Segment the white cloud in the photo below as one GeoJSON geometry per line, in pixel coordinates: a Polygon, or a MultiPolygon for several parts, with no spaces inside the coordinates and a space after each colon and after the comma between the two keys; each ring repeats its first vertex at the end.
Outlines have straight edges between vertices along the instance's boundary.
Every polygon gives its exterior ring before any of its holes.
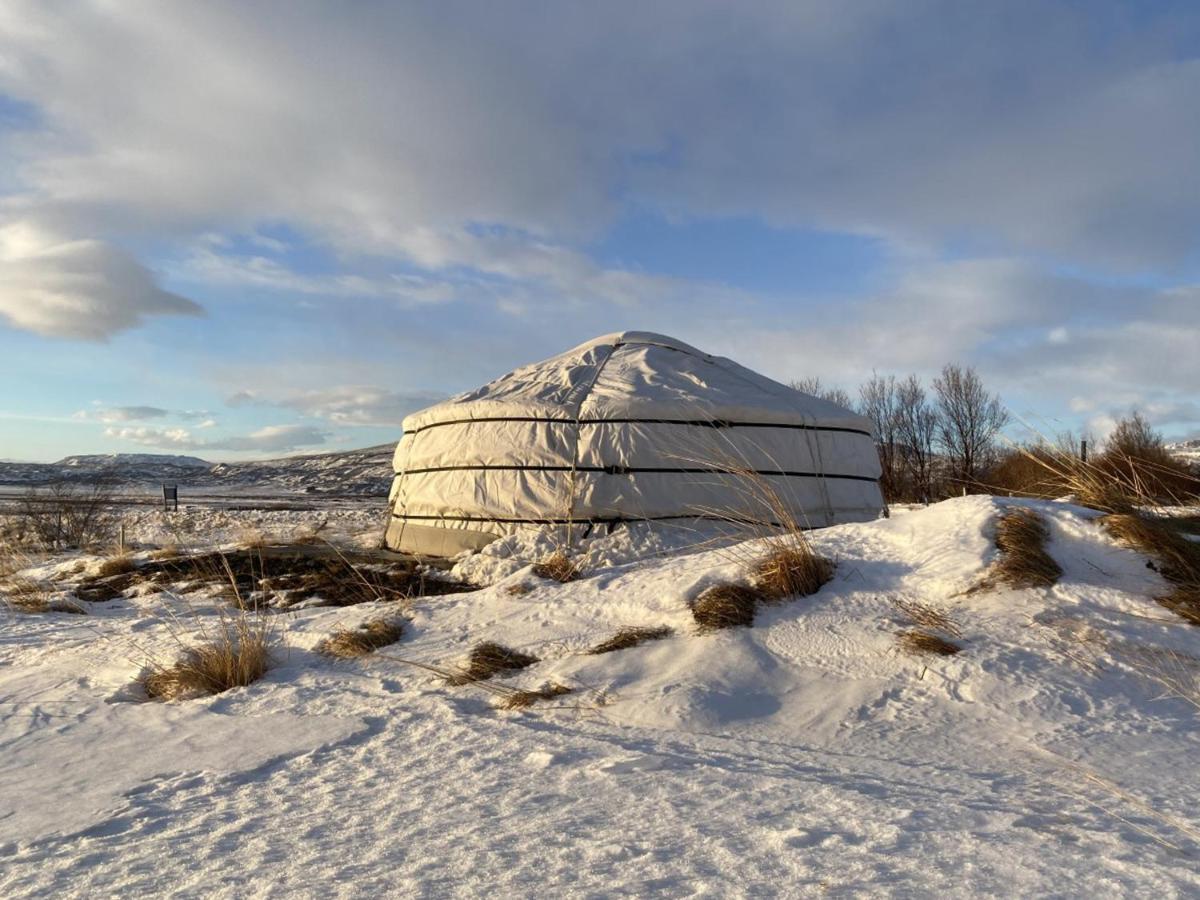
{"type": "Polygon", "coordinates": [[[159,429],[144,427],[108,427],[104,435],[115,440],[126,441],[156,448],[194,451],[199,452],[219,450],[262,453],[283,452],[324,444],[329,437],[329,433],[310,425],[291,424],[267,426],[245,435],[236,435],[212,439],[200,439],[184,428],[159,429]]]}
{"type": "Polygon", "coordinates": [[[72,417],[79,420],[112,424],[125,422],[167,418],[173,418],[187,421],[202,420],[196,427],[210,427],[216,423],[205,410],[171,410],[159,407],[146,405],[126,405],[110,406],[95,400],[91,409],[79,410],[72,417]]]}
{"type": "Polygon", "coordinates": [[[108,407],[98,406],[90,410],[80,410],[74,414],[76,419],[96,421],[104,423],[114,423],[162,418],[166,417],[170,414],[169,410],[151,406],[122,406],[108,407]]]}
{"type": "Polygon", "coordinates": [[[146,269],[117,247],[99,240],[62,240],[29,225],[18,224],[0,228],[0,318],[12,326],[47,336],[101,341],[115,333],[137,326],[148,315],[200,315],[201,308],[191,301],[161,289],[146,269]]]}
{"type": "Polygon", "coordinates": [[[399,427],[404,417],[410,413],[444,399],[444,395],[427,392],[400,392],[367,385],[346,385],[300,392],[268,400],[257,392],[249,390],[239,391],[229,397],[226,403],[231,406],[259,405],[287,408],[309,417],[320,418],[341,425],[370,425],[399,427]]]}
{"type": "Polygon", "coordinates": [[[794,320],[774,315],[758,321],[735,314],[688,322],[682,335],[701,346],[733,356],[783,379],[817,374],[829,382],[857,386],[873,368],[883,372],[915,372],[929,378],[947,361],[976,364],[992,386],[1010,398],[1024,397],[1043,406],[1057,396],[1076,415],[1097,415],[1092,426],[1100,433],[1135,407],[1155,416],[1155,422],[1183,427],[1200,425],[1200,409],[1193,401],[1200,374],[1200,288],[1157,289],[1116,287],[1069,276],[1051,276],[1018,259],[998,259],[911,266],[898,276],[894,286],[851,302],[829,303],[794,320]],[[1066,343],[1052,339],[1057,330],[1070,332],[1066,343]]]}
{"type": "Polygon", "coordinates": [[[260,256],[240,256],[219,252],[208,246],[199,246],[175,272],[178,276],[213,284],[255,287],[295,295],[314,295],[334,298],[359,297],[393,300],[404,306],[445,303],[455,299],[457,292],[452,284],[409,273],[369,276],[354,274],[303,274],[295,272],[276,260],[260,256]]]}
{"type": "MultiPolygon", "coordinates": [[[[951,0],[752,4],[676,2],[511,8],[489,4],[383,5],[348,16],[335,9],[293,4],[249,8],[233,1],[132,7],[96,1],[65,5],[13,0],[0,22],[0,88],[38,108],[48,125],[9,143],[23,208],[74,233],[113,230],[189,235],[284,222],[349,254],[403,245],[433,266],[472,257],[463,245],[420,247],[415,233],[437,244],[468,226],[502,226],[529,237],[516,269],[572,266],[547,248],[598,234],[624,207],[647,206],[682,216],[753,215],[777,222],[885,235],[897,244],[937,244],[966,235],[975,242],[1120,266],[1183,258],[1200,223],[1200,202],[1191,172],[1200,151],[1200,123],[1177,111],[1193,107],[1200,92],[1200,62],[1177,58],[1169,15],[1142,20],[1081,6],[1011,3],[977,16],[951,0]],[[1099,21],[1119,22],[1105,42],[1078,38],[1099,21]]],[[[242,275],[276,280],[278,273],[249,271],[242,275]]]]}

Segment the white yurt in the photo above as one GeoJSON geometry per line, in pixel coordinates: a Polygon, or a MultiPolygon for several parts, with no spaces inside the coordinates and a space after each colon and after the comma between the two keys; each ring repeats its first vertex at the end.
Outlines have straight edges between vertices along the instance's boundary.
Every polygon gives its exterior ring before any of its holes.
{"type": "Polygon", "coordinates": [[[712,356],[672,338],[647,332],[624,332],[596,338],[551,359],[517,369],[484,386],[408,416],[395,455],[386,543],[391,549],[440,557],[479,547],[523,527],[560,524],[587,535],[639,521],[686,527],[700,519],[743,520],[770,526],[786,516],[808,528],[870,520],[881,514],[880,468],[869,422],[848,409],[797,391],[722,357],[712,356]]]}

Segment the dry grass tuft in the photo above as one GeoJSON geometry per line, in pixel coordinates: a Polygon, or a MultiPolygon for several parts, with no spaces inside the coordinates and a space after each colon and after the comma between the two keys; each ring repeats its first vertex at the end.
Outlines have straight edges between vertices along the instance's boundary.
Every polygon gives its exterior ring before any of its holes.
{"type": "Polygon", "coordinates": [[[451,684],[460,685],[489,679],[496,675],[518,671],[538,663],[538,658],[493,642],[483,642],[476,645],[469,654],[467,666],[452,674],[448,679],[451,684]]]}
{"type": "Polygon", "coordinates": [[[81,615],[87,615],[87,609],[73,600],[60,595],[51,582],[32,578],[14,577],[0,587],[0,594],[9,608],[19,612],[33,614],[53,612],[81,615]]]}
{"type": "Polygon", "coordinates": [[[1160,605],[1191,623],[1200,626],[1200,585],[1190,584],[1176,586],[1169,594],[1155,599],[1160,605]]]}
{"type": "Polygon", "coordinates": [[[1200,545],[1184,536],[1170,520],[1135,514],[1116,514],[1107,516],[1101,521],[1107,531],[1118,541],[1156,559],[1159,573],[1172,584],[1172,590],[1155,601],[1192,624],[1200,625],[1200,545]]]}
{"type": "Polygon", "coordinates": [[[135,572],[137,567],[130,554],[124,553],[103,560],[97,568],[96,577],[107,577],[135,572]]]}
{"type": "Polygon", "coordinates": [[[517,582],[505,588],[505,593],[511,596],[523,596],[528,594],[533,590],[532,586],[525,582],[517,582]]]}
{"type": "Polygon", "coordinates": [[[766,601],[777,601],[796,596],[808,596],[815,593],[832,578],[834,567],[832,562],[814,552],[810,544],[800,531],[788,535],[786,540],[772,541],[769,551],[754,563],[751,573],[752,583],[766,601]]]}
{"type": "Polygon", "coordinates": [[[236,539],[238,549],[245,550],[262,550],[267,546],[268,542],[267,536],[262,530],[255,528],[244,528],[239,531],[236,539]]]}
{"type": "Polygon", "coordinates": [[[1001,556],[992,567],[988,580],[1018,589],[1050,587],[1057,583],[1062,574],[1061,566],[1044,550],[1050,534],[1041,515],[1029,508],[1013,508],[1004,513],[997,524],[996,543],[1001,556]]]}
{"type": "Polygon", "coordinates": [[[185,649],[180,658],[167,665],[152,661],[139,680],[148,697],[152,699],[167,701],[219,694],[232,688],[247,686],[262,677],[270,666],[275,637],[267,617],[242,615],[223,616],[214,632],[207,634],[205,643],[185,649]]]}
{"type": "Polygon", "coordinates": [[[673,629],[667,626],[647,627],[628,626],[620,629],[611,637],[588,650],[587,654],[596,655],[632,648],[645,643],[664,639],[673,635],[673,629]]]}
{"type": "Polygon", "coordinates": [[[345,659],[365,656],[382,647],[398,642],[403,637],[403,624],[401,620],[382,618],[369,621],[354,629],[337,629],[331,635],[316,646],[317,652],[330,657],[345,659]]]}
{"type": "Polygon", "coordinates": [[[930,631],[917,629],[900,632],[897,636],[897,643],[902,650],[919,655],[937,655],[948,656],[958,654],[963,648],[958,644],[930,631]]]}
{"type": "Polygon", "coordinates": [[[1134,514],[1117,514],[1104,517],[1102,523],[1106,530],[1118,541],[1156,559],[1163,577],[1177,584],[1193,583],[1200,585],[1200,545],[1184,536],[1169,520],[1134,514]]]}
{"type": "Polygon", "coordinates": [[[178,544],[168,544],[150,553],[148,557],[152,560],[168,560],[177,559],[181,554],[181,550],[178,544]]]}
{"type": "Polygon", "coordinates": [[[707,632],[735,627],[750,627],[753,623],[757,606],[764,598],[756,589],[736,584],[721,584],[709,588],[699,595],[692,604],[693,617],[702,632],[707,632]]]}
{"type": "Polygon", "coordinates": [[[566,583],[574,580],[579,577],[581,571],[578,563],[570,559],[564,551],[559,550],[532,566],[532,573],[537,577],[549,579],[562,583],[566,583]]]}
{"type": "Polygon", "coordinates": [[[500,709],[515,710],[528,708],[540,701],[552,699],[573,692],[572,688],[557,683],[553,683],[547,686],[537,690],[516,691],[505,696],[498,705],[500,709]]]}
{"type": "Polygon", "coordinates": [[[962,638],[961,628],[944,612],[922,603],[897,598],[895,605],[903,614],[915,624],[931,631],[940,632],[954,638],[962,638]]]}

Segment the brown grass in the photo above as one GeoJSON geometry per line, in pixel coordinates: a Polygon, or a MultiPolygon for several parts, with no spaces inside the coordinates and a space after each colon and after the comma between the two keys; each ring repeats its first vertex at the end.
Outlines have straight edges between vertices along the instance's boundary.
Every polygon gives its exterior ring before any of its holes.
{"type": "Polygon", "coordinates": [[[778,601],[791,597],[812,595],[833,577],[834,566],[832,562],[814,552],[810,544],[801,532],[787,535],[788,540],[773,541],[767,553],[753,563],[751,574],[752,583],[766,601],[778,601]]]}
{"type": "Polygon", "coordinates": [[[398,642],[403,637],[403,621],[395,619],[382,618],[369,621],[354,629],[338,629],[317,645],[316,650],[323,655],[342,659],[355,658],[367,655],[379,648],[398,642]]]}
{"type": "Polygon", "coordinates": [[[267,546],[268,542],[266,534],[258,528],[245,528],[240,530],[237,536],[237,545],[239,549],[246,550],[259,550],[263,549],[267,546]]]}
{"type": "Polygon", "coordinates": [[[470,652],[467,666],[459,669],[447,679],[451,684],[460,685],[489,679],[497,675],[515,672],[535,664],[539,661],[537,657],[517,651],[494,642],[480,642],[470,652]]]}
{"type": "Polygon", "coordinates": [[[117,575],[132,573],[136,570],[137,566],[130,554],[120,554],[103,560],[97,568],[95,577],[109,577],[117,575]]]}
{"type": "Polygon", "coordinates": [[[1200,625],[1200,545],[1184,536],[1170,520],[1139,514],[1115,514],[1104,517],[1102,525],[1118,541],[1153,558],[1161,575],[1173,585],[1170,593],[1154,599],[1162,606],[1192,624],[1200,625]]]}
{"type": "Polygon", "coordinates": [[[1010,508],[998,520],[996,532],[996,545],[1000,552],[999,558],[992,566],[987,579],[988,583],[999,583],[1014,589],[1043,588],[1053,586],[1062,575],[1062,568],[1044,549],[1050,533],[1042,516],[1030,508],[1010,508]]]}
{"type": "Polygon", "coordinates": [[[699,595],[692,604],[692,613],[694,619],[700,627],[701,633],[735,627],[750,627],[753,623],[757,606],[764,598],[756,589],[736,584],[721,584],[709,588],[699,595]]]}
{"type": "Polygon", "coordinates": [[[1190,540],[1173,527],[1170,520],[1134,514],[1118,514],[1104,517],[1102,524],[1109,533],[1120,542],[1156,559],[1163,577],[1177,584],[1200,583],[1200,544],[1190,540]]]}
{"type": "Polygon", "coordinates": [[[532,586],[525,582],[518,582],[508,586],[504,592],[510,596],[523,596],[528,594],[533,590],[532,586]]]}
{"type": "Polygon", "coordinates": [[[1168,594],[1162,597],[1156,598],[1156,602],[1165,608],[1195,625],[1200,625],[1200,585],[1178,585],[1168,594]]]}
{"type": "Polygon", "coordinates": [[[552,699],[573,692],[572,688],[557,683],[553,683],[538,690],[528,690],[516,691],[505,696],[498,705],[501,709],[513,710],[525,709],[540,701],[552,699]]]}
{"type": "Polygon", "coordinates": [[[961,638],[962,634],[961,628],[945,613],[928,605],[913,601],[898,599],[893,602],[902,613],[916,625],[920,626],[929,631],[940,632],[954,638],[961,638]]]}
{"type": "Polygon", "coordinates": [[[60,596],[51,582],[32,578],[14,577],[0,587],[0,594],[9,608],[22,613],[35,614],[54,612],[81,615],[86,615],[89,610],[73,600],[60,596]]]}
{"type": "Polygon", "coordinates": [[[664,639],[673,635],[673,629],[667,626],[647,627],[628,626],[621,628],[611,637],[596,645],[587,651],[588,654],[597,655],[632,648],[645,643],[664,639]]]}
{"type": "Polygon", "coordinates": [[[566,583],[575,580],[582,573],[578,563],[570,559],[564,551],[559,550],[533,565],[532,572],[537,577],[549,579],[562,583],[566,583]]]}
{"type": "Polygon", "coordinates": [[[139,681],[150,699],[167,701],[219,694],[232,688],[246,686],[263,677],[271,663],[275,637],[267,617],[242,615],[222,616],[215,630],[207,634],[205,643],[186,648],[177,660],[165,665],[155,661],[149,664],[139,681]]]}
{"type": "Polygon", "coordinates": [[[913,629],[897,633],[897,643],[902,650],[918,655],[935,655],[950,656],[958,653],[963,649],[960,645],[933,632],[919,629],[913,629]]]}

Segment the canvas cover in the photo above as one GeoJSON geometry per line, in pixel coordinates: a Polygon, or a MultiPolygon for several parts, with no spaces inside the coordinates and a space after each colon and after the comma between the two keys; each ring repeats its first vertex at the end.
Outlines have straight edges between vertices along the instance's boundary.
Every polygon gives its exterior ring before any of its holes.
{"type": "Polygon", "coordinates": [[[869,422],[848,409],[794,390],[721,357],[712,356],[666,336],[643,332],[626,332],[599,337],[551,359],[522,367],[488,384],[406,417],[395,457],[387,545],[395,550],[449,556],[529,525],[558,524],[585,529],[610,529],[632,521],[653,521],[680,528],[697,519],[739,519],[768,524],[787,517],[809,528],[872,519],[881,514],[880,468],[869,422]]]}

